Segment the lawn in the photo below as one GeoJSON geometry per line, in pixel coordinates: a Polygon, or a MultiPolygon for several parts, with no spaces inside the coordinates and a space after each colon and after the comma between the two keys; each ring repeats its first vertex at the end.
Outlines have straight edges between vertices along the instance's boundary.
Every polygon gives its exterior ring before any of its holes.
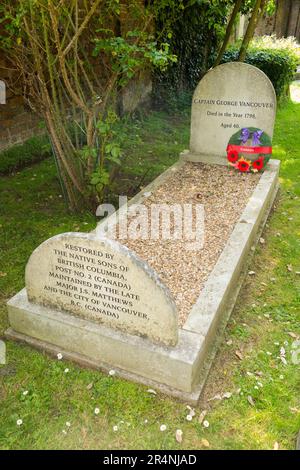
{"type": "MultiPolygon", "coordinates": [[[[260,244],[249,267],[255,274],[248,277],[242,288],[237,305],[232,315],[195,416],[191,423],[186,420],[187,410],[186,405],[159,394],[148,393],[147,388],[95,371],[83,369],[71,363],[51,358],[26,346],[7,341],[7,364],[0,367],[0,449],[270,449],[293,449],[300,426],[300,365],[292,362],[293,343],[300,332],[300,136],[299,130],[300,104],[289,103],[278,112],[274,142],[274,157],[281,160],[281,190],[260,244]],[[174,436],[177,429],[183,430],[183,443],[177,443],[174,436]],[[228,398],[220,400],[211,398],[226,393],[228,398]],[[203,411],[209,427],[202,426],[203,411]],[[167,426],[166,432],[159,431],[162,424],[167,426]],[[20,418],[23,425],[16,425],[20,418]]],[[[44,240],[56,234],[68,231],[88,231],[95,227],[95,217],[89,213],[74,215],[67,213],[53,161],[47,159],[10,176],[0,177],[0,336],[8,326],[5,302],[24,285],[24,268],[32,250],[44,240]]],[[[189,113],[172,115],[155,112],[142,119],[137,119],[127,124],[125,145],[127,158],[118,182],[119,192],[132,194],[177,160],[179,152],[188,147],[189,125],[189,113]]]]}

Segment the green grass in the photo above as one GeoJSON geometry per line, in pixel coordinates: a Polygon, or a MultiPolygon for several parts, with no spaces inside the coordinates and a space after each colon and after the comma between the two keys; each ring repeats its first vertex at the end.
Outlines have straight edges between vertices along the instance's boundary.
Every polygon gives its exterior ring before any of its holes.
{"type": "MultiPolygon", "coordinates": [[[[161,395],[153,396],[147,392],[147,388],[102,373],[81,368],[73,364],[53,359],[26,346],[7,341],[7,366],[0,366],[0,447],[4,449],[66,449],[70,448],[85,449],[203,449],[202,439],[208,439],[211,449],[272,449],[277,441],[280,449],[293,449],[297,432],[300,428],[300,382],[299,365],[292,364],[291,355],[293,339],[288,333],[300,334],[300,245],[299,241],[300,229],[300,135],[298,130],[300,119],[300,105],[290,103],[278,112],[274,143],[275,157],[281,159],[281,192],[264,234],[265,243],[259,246],[250,267],[256,274],[248,278],[243,287],[225,334],[193,422],[186,422],[186,405],[161,395]],[[233,397],[222,401],[208,401],[214,394],[231,392],[233,397]],[[205,408],[210,426],[206,430],[198,421],[198,416],[205,408]],[[175,432],[180,427],[184,434],[183,444],[176,443],[175,432]],[[278,357],[281,346],[286,349],[287,366],[278,357]],[[160,424],[167,424],[167,432],[159,432],[160,424]],[[23,419],[23,426],[16,426],[16,419],[23,419]],[[242,361],[234,354],[238,349],[242,354],[242,361]],[[247,396],[253,397],[254,407],[249,402],[247,396]],[[94,410],[97,406],[101,411],[96,417],[94,410]],[[119,431],[112,431],[117,424],[119,431]]],[[[72,215],[66,212],[53,161],[46,160],[12,176],[0,178],[1,205],[0,210],[0,335],[8,325],[5,301],[24,286],[24,267],[33,249],[46,238],[65,231],[89,231],[95,226],[93,214],[72,215]]],[[[188,146],[189,118],[185,115],[171,116],[161,113],[153,113],[142,121],[132,123],[126,144],[128,158],[118,182],[122,191],[135,192],[176,160],[180,151],[188,146]]]]}

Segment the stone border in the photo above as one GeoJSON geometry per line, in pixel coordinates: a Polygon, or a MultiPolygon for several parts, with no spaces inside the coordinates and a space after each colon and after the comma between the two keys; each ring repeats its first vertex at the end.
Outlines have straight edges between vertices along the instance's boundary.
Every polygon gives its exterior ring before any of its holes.
{"type": "MultiPolygon", "coordinates": [[[[114,368],[121,377],[148,385],[161,391],[195,405],[199,398],[225,327],[232,311],[246,271],[252,247],[256,244],[267,219],[277,193],[280,162],[272,159],[262,175],[241,217],[235,227],[220,257],[208,279],[183,328],[179,329],[179,343],[174,347],[158,346],[145,339],[119,332],[67,314],[29,303],[25,288],[8,302],[9,319],[11,326],[6,333],[7,338],[21,341],[54,354],[60,352],[67,358],[89,367],[107,370],[114,368]]],[[[185,152],[178,162],[161,175],[130,201],[129,205],[142,202],[145,198],[144,194],[153,191],[165,181],[171,173],[184,165],[192,156],[185,152]]],[[[197,162],[226,164],[225,159],[213,159],[197,155],[197,162]]],[[[117,217],[123,217],[121,208],[117,217]]],[[[108,218],[100,223],[107,223],[108,218]]]]}

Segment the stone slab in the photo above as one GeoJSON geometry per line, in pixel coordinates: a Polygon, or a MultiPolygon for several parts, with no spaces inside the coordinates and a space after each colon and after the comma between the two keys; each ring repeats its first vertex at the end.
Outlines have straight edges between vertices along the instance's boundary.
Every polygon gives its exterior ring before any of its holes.
{"type": "Polygon", "coordinates": [[[149,340],[117,331],[84,319],[78,318],[63,312],[31,303],[28,299],[26,289],[23,289],[8,302],[8,314],[11,327],[10,336],[12,336],[12,330],[23,335],[27,338],[32,338],[60,348],[73,354],[77,354],[81,357],[85,358],[98,367],[109,364],[111,368],[117,368],[163,384],[181,391],[191,393],[196,380],[196,368],[198,351],[203,340],[201,335],[188,332],[180,331],[178,343],[175,347],[169,347],[156,345],[149,340]]]}
{"type": "Polygon", "coordinates": [[[253,127],[263,129],[272,139],[276,112],[276,95],[272,84],[268,77],[259,69],[251,65],[239,62],[231,62],[219,66],[209,71],[200,82],[194,93],[192,105],[190,151],[193,154],[225,156],[228,142],[233,134],[245,127],[253,127]]]}
{"type": "MultiPolygon", "coordinates": [[[[231,237],[205,287],[207,295],[201,293],[183,329],[179,329],[179,341],[175,347],[158,346],[146,339],[130,335],[57,311],[29,303],[25,289],[8,302],[8,308],[11,327],[7,332],[7,337],[24,342],[52,353],[63,352],[65,357],[85,365],[107,370],[111,368],[117,369],[121,377],[148,385],[177,398],[193,404],[197,402],[206,380],[225,327],[234,305],[245,274],[251,249],[257,242],[268,216],[278,189],[278,179],[279,161],[271,160],[247,205],[243,214],[235,229],[239,236],[233,247],[231,237]],[[233,249],[237,254],[231,259],[233,249]]],[[[144,198],[145,189],[135,197],[135,203],[141,202],[144,198]]],[[[162,183],[170,172],[170,168],[165,174],[159,176],[162,183]]],[[[209,157],[201,157],[204,163],[212,162],[209,157]]],[[[185,162],[181,161],[176,164],[174,168],[179,168],[185,162]]],[[[160,183],[154,181],[150,187],[158,187],[160,183]]]]}
{"type": "Polygon", "coordinates": [[[100,239],[95,234],[79,233],[65,233],[49,239],[40,245],[32,254],[26,266],[25,280],[28,298],[31,302],[45,306],[49,306],[138,336],[150,338],[154,342],[170,345],[175,345],[178,340],[178,330],[177,309],[174,301],[169,291],[152,268],[126,247],[116,241],[105,238],[100,239]]]}

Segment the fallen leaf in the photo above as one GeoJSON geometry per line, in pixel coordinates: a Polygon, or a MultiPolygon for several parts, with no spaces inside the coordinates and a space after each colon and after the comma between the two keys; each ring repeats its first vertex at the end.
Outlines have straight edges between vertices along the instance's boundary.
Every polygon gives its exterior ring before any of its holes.
{"type": "Polygon", "coordinates": [[[247,273],[251,276],[254,276],[256,274],[255,271],[250,271],[247,273]]]}
{"type": "Polygon", "coordinates": [[[237,351],[236,349],[235,354],[240,360],[243,360],[243,354],[238,350],[237,351]]]}
{"type": "Polygon", "coordinates": [[[222,397],[223,398],[228,399],[232,397],[232,393],[228,392],[225,392],[222,397]]]}
{"type": "Polygon", "coordinates": [[[208,402],[216,400],[221,400],[222,398],[221,394],[218,394],[216,395],[211,398],[207,400],[208,402]]]}
{"type": "Polygon", "coordinates": [[[91,390],[93,386],[93,382],[92,382],[88,384],[86,388],[87,390],[91,390]]]}
{"type": "Polygon", "coordinates": [[[255,406],[255,404],[253,398],[249,395],[247,398],[248,401],[251,406],[255,406]]]}
{"type": "Polygon", "coordinates": [[[3,272],[0,272],[0,277],[4,277],[7,276],[7,273],[3,272]]]}
{"type": "Polygon", "coordinates": [[[179,443],[182,443],[183,438],[183,434],[182,430],[178,429],[176,432],[175,437],[176,437],[176,441],[179,443]]]}
{"type": "Polygon", "coordinates": [[[210,444],[208,440],[206,439],[201,439],[201,444],[205,447],[207,448],[210,447],[210,444]]]}
{"type": "Polygon", "coordinates": [[[298,339],[299,336],[296,334],[292,332],[288,332],[288,335],[293,338],[296,339],[298,339]]]}
{"type": "Polygon", "coordinates": [[[290,265],[287,265],[287,270],[290,272],[294,271],[293,270],[293,269],[292,265],[288,264],[290,265]]]}
{"type": "Polygon", "coordinates": [[[205,417],[207,414],[207,410],[203,410],[200,414],[198,421],[201,425],[202,423],[203,422],[205,417]]]}
{"type": "Polygon", "coordinates": [[[147,392],[153,395],[157,395],[157,392],[156,391],[152,389],[148,389],[147,392]]]}
{"type": "Polygon", "coordinates": [[[295,407],[291,407],[289,408],[291,412],[296,413],[300,413],[300,409],[299,409],[295,407]]]}
{"type": "Polygon", "coordinates": [[[261,237],[260,240],[259,240],[261,244],[265,244],[265,239],[261,237]]]}
{"type": "Polygon", "coordinates": [[[229,340],[225,343],[229,346],[230,346],[234,343],[233,342],[231,339],[229,340]]]}

